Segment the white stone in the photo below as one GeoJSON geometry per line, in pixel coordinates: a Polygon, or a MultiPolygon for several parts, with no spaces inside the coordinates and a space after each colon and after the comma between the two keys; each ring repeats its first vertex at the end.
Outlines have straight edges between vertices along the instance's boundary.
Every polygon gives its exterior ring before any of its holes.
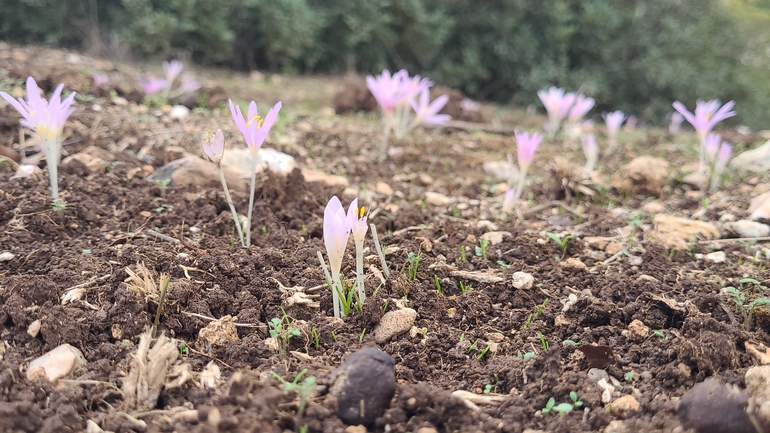
{"type": "Polygon", "coordinates": [[[770,226],[755,221],[745,220],[740,220],[725,224],[728,229],[740,235],[740,237],[752,238],[757,237],[765,237],[770,235],[770,226]]]}
{"type": "Polygon", "coordinates": [[[171,108],[169,115],[172,119],[179,120],[184,119],[189,116],[190,110],[186,106],[180,105],[176,105],[171,108]]]}
{"type": "Polygon", "coordinates": [[[111,99],[112,103],[119,106],[126,106],[128,105],[128,101],[125,98],[117,96],[111,99]]]}
{"type": "Polygon", "coordinates": [[[517,289],[522,289],[524,290],[531,289],[534,283],[534,278],[531,274],[521,271],[516,271],[512,276],[512,285],[517,289]]]}
{"type": "Polygon", "coordinates": [[[34,321],[28,326],[27,333],[30,337],[34,338],[38,335],[42,324],[40,319],[34,321]]]}
{"type": "Polygon", "coordinates": [[[749,212],[751,212],[750,219],[756,221],[766,221],[770,220],[770,192],[766,192],[754,198],[750,203],[749,212]]]}
{"type": "MultiPolygon", "coordinates": [[[[295,159],[289,155],[270,148],[262,147],[257,155],[257,172],[260,172],[267,168],[276,173],[285,175],[293,171],[297,166],[295,159]]],[[[243,179],[250,179],[251,175],[251,151],[247,148],[239,148],[235,149],[227,149],[224,153],[221,165],[227,171],[233,172],[243,179]]]]}
{"type": "Polygon", "coordinates": [[[727,259],[727,253],[726,255],[724,251],[713,251],[715,252],[706,254],[706,260],[716,263],[724,263],[727,259]]]}
{"type": "Polygon", "coordinates": [[[50,382],[55,382],[62,378],[68,377],[77,369],[86,364],[85,358],[80,350],[68,344],[63,344],[30,362],[27,371],[27,378],[31,380],[38,377],[46,377],[50,382]]]}
{"type": "Polygon", "coordinates": [[[380,344],[387,342],[392,338],[410,330],[414,323],[417,317],[417,313],[414,309],[408,308],[395,310],[385,313],[376,327],[373,332],[376,342],[380,344]]]}
{"type": "Polygon", "coordinates": [[[505,236],[511,236],[511,233],[507,231],[492,231],[483,234],[479,237],[482,240],[488,241],[491,245],[496,245],[502,243],[505,236]]]}
{"type": "Polygon", "coordinates": [[[16,257],[15,256],[13,253],[6,251],[1,253],[0,254],[0,262],[4,262],[12,260],[16,257]]]}
{"type": "Polygon", "coordinates": [[[770,170],[770,140],[764,144],[756,148],[744,152],[732,159],[729,165],[734,168],[746,170],[758,173],[765,173],[770,170]]]}
{"type": "Polygon", "coordinates": [[[425,198],[427,203],[431,205],[438,206],[444,206],[448,205],[452,203],[452,199],[446,195],[434,192],[425,192],[425,198]]]}

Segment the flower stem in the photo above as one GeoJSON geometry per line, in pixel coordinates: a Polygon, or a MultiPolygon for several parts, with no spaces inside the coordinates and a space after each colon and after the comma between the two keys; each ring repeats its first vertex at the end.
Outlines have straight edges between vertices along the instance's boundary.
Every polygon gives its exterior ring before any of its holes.
{"type": "Polygon", "coordinates": [[[46,140],[43,144],[49,175],[49,181],[54,202],[58,202],[59,198],[58,183],[58,164],[59,160],[58,143],[54,140],[46,140]]]}
{"type": "Polygon", "coordinates": [[[521,197],[524,186],[526,181],[527,167],[520,167],[519,173],[519,177],[515,193],[514,200],[515,202],[521,197]]]}
{"type": "Polygon", "coordinates": [[[221,166],[219,168],[220,178],[223,188],[227,203],[228,203],[239,237],[242,247],[246,248],[246,243],[243,232],[238,215],[236,211],[227,186],[225,177],[224,172],[221,166]]]}
{"type": "Polygon", "coordinates": [[[359,301],[362,305],[366,298],[366,294],[364,282],[363,251],[363,239],[359,242],[355,242],[356,250],[356,269],[358,284],[358,293],[359,301]]]}
{"type": "Polygon", "coordinates": [[[250,248],[251,244],[251,237],[252,219],[253,207],[255,192],[256,173],[257,159],[257,152],[252,152],[251,161],[251,173],[250,196],[247,220],[246,226],[244,232],[246,243],[246,248],[250,248]]]}
{"type": "Polygon", "coordinates": [[[332,269],[332,275],[330,275],[329,270],[323,257],[321,252],[317,250],[317,255],[318,257],[325,275],[325,277],[331,287],[333,298],[333,303],[334,315],[336,318],[340,318],[340,303],[338,289],[338,285],[337,281],[339,277],[337,274],[336,281],[333,275],[335,273],[332,269]]]}

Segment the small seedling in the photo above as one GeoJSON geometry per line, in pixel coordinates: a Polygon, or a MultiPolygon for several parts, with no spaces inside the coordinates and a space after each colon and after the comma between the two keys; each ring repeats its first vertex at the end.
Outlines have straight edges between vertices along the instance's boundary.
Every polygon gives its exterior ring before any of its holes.
{"type": "Polygon", "coordinates": [[[541,343],[541,346],[544,351],[546,351],[548,350],[550,346],[548,342],[545,339],[543,334],[539,332],[538,333],[538,337],[541,343]]]}
{"type": "Polygon", "coordinates": [[[507,264],[501,260],[498,260],[497,263],[502,269],[506,269],[506,270],[511,268],[511,265],[507,264]]]}
{"type": "Polygon", "coordinates": [[[630,382],[634,380],[635,378],[635,373],[632,371],[630,371],[624,374],[624,380],[630,382]]]}
{"type": "Polygon", "coordinates": [[[314,339],[316,349],[320,348],[319,347],[319,343],[320,337],[319,339],[319,334],[316,327],[312,327],[311,332],[312,335],[314,339]]]}
{"type": "Polygon", "coordinates": [[[562,345],[566,347],[567,346],[572,346],[576,348],[580,347],[582,344],[582,343],[567,339],[562,342],[562,345]]]}
{"type": "Polygon", "coordinates": [[[460,248],[460,260],[464,261],[466,260],[465,247],[466,246],[461,245],[460,248]]]}
{"type": "Polygon", "coordinates": [[[549,299],[547,298],[546,298],[541,305],[538,306],[535,312],[535,313],[529,315],[529,316],[523,327],[523,329],[528,329],[531,324],[533,320],[537,319],[542,313],[547,304],[547,303],[549,299]]]}
{"type": "Polygon", "coordinates": [[[569,235],[562,238],[555,234],[547,231],[546,235],[552,240],[561,248],[562,252],[562,259],[566,255],[566,251],[568,242],[574,237],[569,235]]]}
{"type": "MultiPolygon", "coordinates": [[[[476,339],[469,347],[467,350],[467,352],[470,352],[477,349],[478,345],[478,343],[479,339],[476,339]]],[[[464,337],[464,334],[463,335],[464,337]]]]}
{"type": "Polygon", "coordinates": [[[331,334],[334,342],[338,341],[337,340],[337,336],[335,332],[333,331],[331,331],[331,334]]]}
{"type": "Polygon", "coordinates": [[[459,284],[461,291],[463,294],[471,290],[472,290],[472,286],[468,284],[467,286],[464,282],[460,281],[459,284]]]}
{"type": "Polygon", "coordinates": [[[487,354],[491,347],[491,343],[489,344],[487,344],[484,349],[482,349],[478,355],[475,357],[479,360],[480,360],[487,354]]]}
{"type": "MultiPolygon", "coordinates": [[[[754,312],[755,307],[770,305],[770,299],[766,298],[758,298],[746,305],[745,306],[746,299],[746,295],[734,287],[728,285],[725,289],[728,295],[732,297],[734,302],[740,309],[744,319],[744,326],[750,331],[754,312]]],[[[760,285],[760,286],[764,291],[764,287],[760,285]]],[[[757,280],[749,281],[750,283],[757,280]]],[[[740,281],[743,282],[745,279],[740,281]]]]}
{"type": "Polygon", "coordinates": [[[359,343],[362,343],[364,339],[366,332],[366,328],[364,328],[361,333],[359,339],[359,343]]]}
{"type": "Polygon", "coordinates": [[[407,275],[410,281],[416,280],[418,270],[420,261],[422,257],[421,253],[416,255],[409,251],[407,261],[404,266],[407,268],[407,275]]]}
{"type": "Polygon", "coordinates": [[[308,369],[303,369],[295,378],[292,382],[288,382],[272,370],[270,372],[276,379],[280,381],[284,388],[285,393],[296,391],[298,395],[298,401],[297,418],[300,419],[303,417],[307,401],[311,393],[315,390],[316,380],[314,376],[307,377],[303,382],[299,382],[303,375],[307,373],[308,369]]]}
{"type": "Polygon", "coordinates": [[[442,291],[439,279],[435,274],[434,276],[434,280],[436,289],[438,293],[443,295],[443,291],[442,291]]]}
{"type": "Polygon", "coordinates": [[[493,385],[491,384],[486,384],[483,393],[486,394],[490,394],[493,388],[493,385]]]}
{"type": "Polygon", "coordinates": [[[178,348],[180,356],[181,356],[185,357],[189,355],[189,349],[185,342],[180,342],[178,346],[178,348]]]}
{"type": "Polygon", "coordinates": [[[661,338],[665,341],[669,341],[669,337],[662,331],[660,330],[656,330],[652,333],[655,335],[661,338]]]}
{"type": "Polygon", "coordinates": [[[569,395],[575,408],[579,408],[583,406],[583,402],[578,399],[578,395],[575,391],[571,391],[569,395]]]}
{"type": "Polygon", "coordinates": [[[479,240],[479,246],[475,247],[475,252],[476,256],[481,257],[486,260],[487,258],[487,248],[490,242],[487,240],[479,240]]]}
{"type": "Polygon", "coordinates": [[[170,211],[174,209],[174,206],[172,205],[166,204],[162,204],[154,210],[157,213],[161,213],[165,211],[170,211]]]}
{"type": "Polygon", "coordinates": [[[291,326],[291,320],[282,308],[283,318],[273,318],[268,323],[270,336],[276,341],[279,351],[280,356],[285,357],[288,352],[288,348],[289,340],[293,337],[302,335],[299,329],[291,326]],[[286,326],[284,328],[284,322],[286,326]]]}

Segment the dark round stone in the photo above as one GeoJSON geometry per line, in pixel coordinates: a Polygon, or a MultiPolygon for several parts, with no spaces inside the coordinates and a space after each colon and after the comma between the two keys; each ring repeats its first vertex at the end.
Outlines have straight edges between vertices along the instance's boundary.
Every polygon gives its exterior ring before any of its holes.
{"type": "Polygon", "coordinates": [[[377,348],[364,348],[350,355],[345,362],[332,373],[331,379],[332,383],[331,394],[336,397],[338,404],[338,417],[348,425],[370,425],[388,409],[396,388],[396,384],[393,358],[385,352],[377,348]]]}

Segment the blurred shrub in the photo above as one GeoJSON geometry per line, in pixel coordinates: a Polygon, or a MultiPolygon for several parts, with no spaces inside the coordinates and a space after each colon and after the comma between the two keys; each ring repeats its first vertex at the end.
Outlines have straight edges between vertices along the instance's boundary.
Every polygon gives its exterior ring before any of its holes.
{"type": "Polygon", "coordinates": [[[598,99],[598,110],[620,109],[657,122],[672,110],[670,103],[677,98],[692,107],[696,98],[737,99],[740,122],[762,127],[770,114],[770,74],[745,58],[752,37],[737,19],[734,4],[745,3],[757,8],[770,4],[770,0],[731,0],[729,14],[722,0],[497,0],[476,2],[447,0],[0,0],[0,39],[84,48],[99,46],[94,39],[120,39],[129,45],[134,55],[170,57],[178,49],[188,50],[198,62],[285,72],[378,72],[383,68],[406,68],[462,90],[474,97],[526,105],[537,102],[535,91],[553,85],[584,92],[598,99]]]}

